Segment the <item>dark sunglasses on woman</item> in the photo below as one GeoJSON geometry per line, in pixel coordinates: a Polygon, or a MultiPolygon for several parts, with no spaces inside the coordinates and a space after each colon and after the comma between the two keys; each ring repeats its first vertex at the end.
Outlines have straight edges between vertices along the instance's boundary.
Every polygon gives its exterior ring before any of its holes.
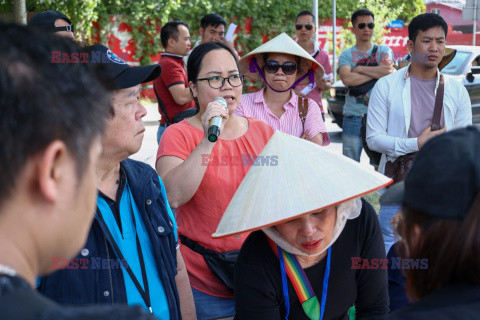
{"type": "Polygon", "coordinates": [[[304,25],[306,30],[311,30],[313,29],[313,25],[309,23],[304,24],[300,23],[296,23],[295,26],[296,30],[301,30],[304,25]]]}
{"type": "Polygon", "coordinates": [[[270,60],[266,62],[265,67],[265,71],[272,74],[276,73],[281,67],[283,72],[283,73],[287,75],[291,75],[295,73],[297,69],[297,65],[295,63],[288,61],[281,65],[276,61],[272,60],[270,60]]]}
{"type": "Polygon", "coordinates": [[[367,23],[369,24],[363,23],[359,23],[358,26],[359,29],[364,29],[367,25],[369,29],[374,29],[375,25],[374,23],[367,23]]]}

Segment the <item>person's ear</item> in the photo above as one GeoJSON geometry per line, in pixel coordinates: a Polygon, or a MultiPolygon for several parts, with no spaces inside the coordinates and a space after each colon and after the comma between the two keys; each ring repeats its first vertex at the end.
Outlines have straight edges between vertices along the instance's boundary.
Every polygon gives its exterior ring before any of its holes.
{"type": "Polygon", "coordinates": [[[407,39],[407,48],[410,53],[413,53],[414,46],[414,42],[413,41],[409,39],[408,41],[407,39]]]}
{"type": "Polygon", "coordinates": [[[203,37],[203,35],[205,31],[203,27],[200,27],[199,29],[199,33],[200,37],[203,37]]]}
{"type": "Polygon", "coordinates": [[[68,155],[66,145],[61,141],[56,140],[48,145],[47,147],[40,156],[40,160],[38,170],[38,181],[39,191],[43,196],[46,199],[51,202],[57,201],[62,194],[63,181],[66,179],[71,179],[70,173],[71,171],[71,159],[68,155]]]}
{"type": "Polygon", "coordinates": [[[169,48],[173,47],[175,45],[176,41],[175,39],[171,37],[171,38],[168,39],[167,44],[169,48]]]}
{"type": "Polygon", "coordinates": [[[190,91],[193,97],[193,98],[197,98],[198,93],[197,92],[197,87],[195,83],[191,81],[190,80],[189,85],[190,91]]]}

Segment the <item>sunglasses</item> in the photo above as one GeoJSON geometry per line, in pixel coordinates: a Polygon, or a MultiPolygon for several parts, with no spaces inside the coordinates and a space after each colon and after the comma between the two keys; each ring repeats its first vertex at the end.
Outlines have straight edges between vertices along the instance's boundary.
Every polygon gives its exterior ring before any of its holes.
{"type": "Polygon", "coordinates": [[[367,25],[369,29],[374,29],[375,25],[374,23],[370,23],[366,24],[367,23],[360,23],[357,25],[359,29],[364,29],[367,25]]]}
{"type": "Polygon", "coordinates": [[[304,25],[306,30],[311,30],[313,29],[313,25],[309,23],[304,24],[300,23],[296,23],[295,26],[296,30],[301,30],[304,25]]]}
{"type": "Polygon", "coordinates": [[[272,60],[270,60],[266,62],[265,67],[265,71],[272,74],[277,73],[280,68],[282,68],[283,73],[286,75],[291,75],[295,73],[297,69],[297,65],[295,63],[288,61],[281,65],[276,61],[272,60]]]}

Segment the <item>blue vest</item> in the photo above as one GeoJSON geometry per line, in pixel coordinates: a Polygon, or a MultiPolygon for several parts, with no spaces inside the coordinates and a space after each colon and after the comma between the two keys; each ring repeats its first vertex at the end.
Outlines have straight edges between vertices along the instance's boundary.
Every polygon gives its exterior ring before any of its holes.
{"type": "MultiPolygon", "coordinates": [[[[58,261],[52,258],[52,265],[63,268],[49,276],[42,278],[38,289],[41,293],[62,304],[127,304],[127,297],[122,268],[112,247],[112,242],[102,224],[95,216],[86,244],[79,254],[65,267],[58,261]]],[[[151,242],[158,271],[167,297],[171,319],[181,319],[180,304],[175,280],[176,272],[176,244],[173,224],[170,219],[162,196],[160,183],[157,174],[149,165],[126,158],[122,163],[132,195],[137,206],[151,242]]]]}

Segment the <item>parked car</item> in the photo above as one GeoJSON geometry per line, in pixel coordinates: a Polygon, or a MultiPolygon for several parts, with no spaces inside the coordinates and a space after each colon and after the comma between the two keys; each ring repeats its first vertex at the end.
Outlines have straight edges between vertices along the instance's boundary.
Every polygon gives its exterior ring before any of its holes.
{"type": "Polygon", "coordinates": [[[345,97],[347,93],[347,88],[340,79],[332,85],[330,89],[330,98],[327,99],[327,106],[328,112],[332,117],[334,122],[341,128],[343,127],[343,107],[345,103],[345,97]]]}
{"type": "MultiPolygon", "coordinates": [[[[472,108],[472,123],[480,126],[480,47],[472,46],[458,46],[449,46],[449,48],[457,50],[455,57],[442,70],[443,73],[463,84],[467,90],[470,97],[472,108]]],[[[327,99],[328,105],[328,112],[333,118],[335,123],[342,128],[343,122],[343,106],[345,102],[345,96],[348,90],[341,81],[337,81],[332,86],[330,90],[331,97],[327,99]]]]}

